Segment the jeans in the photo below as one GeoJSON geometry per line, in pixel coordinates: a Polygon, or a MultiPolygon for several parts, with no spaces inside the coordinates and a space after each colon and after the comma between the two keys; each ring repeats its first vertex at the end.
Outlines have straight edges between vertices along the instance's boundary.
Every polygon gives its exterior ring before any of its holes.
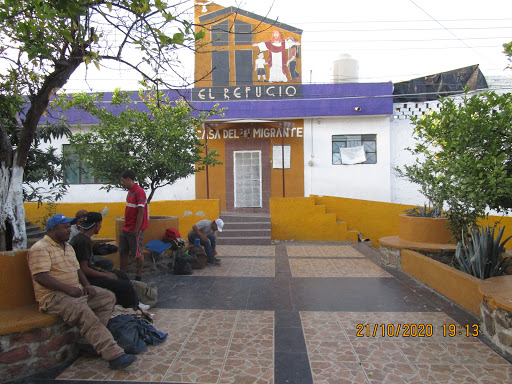
{"type": "MultiPolygon", "coordinates": [[[[210,235],[207,235],[207,239],[208,240],[204,241],[201,240],[201,246],[203,246],[209,263],[213,263],[215,259],[214,254],[215,256],[215,252],[217,237],[213,234],[210,235]]],[[[188,238],[189,244],[193,245],[196,238],[200,237],[195,234],[188,236],[188,238]]]]}

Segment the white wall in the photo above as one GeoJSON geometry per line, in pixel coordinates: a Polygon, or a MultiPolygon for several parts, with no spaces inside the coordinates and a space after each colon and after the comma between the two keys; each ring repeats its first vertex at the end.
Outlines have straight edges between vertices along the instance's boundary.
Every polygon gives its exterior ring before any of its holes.
{"type": "MultiPolygon", "coordinates": [[[[122,189],[114,189],[109,192],[101,188],[104,184],[71,184],[68,189],[68,193],[58,202],[65,203],[88,202],[122,202],[126,200],[126,190],[122,189]]],[[[195,193],[195,176],[192,175],[184,179],[180,179],[171,186],[167,186],[157,189],[153,197],[152,201],[167,200],[193,200],[196,198],[195,193]]],[[[55,148],[60,152],[62,151],[62,145],[70,142],[66,139],[61,139],[52,141],[51,146],[55,148]]],[[[46,145],[42,142],[41,148],[49,147],[51,145],[46,145]]],[[[44,187],[47,183],[38,184],[44,187]]],[[[149,190],[146,190],[146,194],[149,195],[149,190]]]]}
{"type": "Polygon", "coordinates": [[[305,196],[313,195],[322,195],[389,202],[391,194],[390,175],[390,146],[389,133],[390,125],[389,116],[363,116],[359,117],[317,118],[304,120],[304,166],[305,196]],[[377,164],[337,165],[332,165],[332,135],[352,135],[354,134],[376,134],[377,142],[377,164]],[[310,160],[314,165],[309,165],[310,160]]]}

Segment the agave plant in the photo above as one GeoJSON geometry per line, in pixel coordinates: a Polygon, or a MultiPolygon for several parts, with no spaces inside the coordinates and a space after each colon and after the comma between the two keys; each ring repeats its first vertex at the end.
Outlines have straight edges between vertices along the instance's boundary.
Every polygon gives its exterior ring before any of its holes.
{"type": "Polygon", "coordinates": [[[410,209],[404,210],[404,211],[408,216],[423,217],[429,217],[436,218],[443,217],[443,213],[441,209],[437,207],[433,207],[427,206],[426,203],[423,207],[421,206],[417,206],[410,209]]]}
{"type": "Polygon", "coordinates": [[[512,237],[510,236],[501,242],[505,227],[501,228],[495,239],[495,227],[486,226],[488,227],[478,227],[474,228],[470,236],[466,236],[463,232],[462,240],[458,242],[455,254],[455,266],[459,269],[478,278],[483,279],[502,275],[510,264],[510,260],[505,258],[500,258],[505,249],[505,245],[512,237]]]}

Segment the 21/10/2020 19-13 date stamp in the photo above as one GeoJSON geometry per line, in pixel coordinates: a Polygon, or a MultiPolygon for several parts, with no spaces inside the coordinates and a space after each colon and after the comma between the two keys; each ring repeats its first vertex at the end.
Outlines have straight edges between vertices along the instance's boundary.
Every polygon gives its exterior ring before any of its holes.
{"type": "Polygon", "coordinates": [[[471,337],[476,337],[480,335],[479,324],[469,324],[465,325],[449,324],[436,325],[427,323],[407,323],[399,324],[356,324],[356,337],[431,337],[435,336],[452,337],[460,336],[471,337]]]}

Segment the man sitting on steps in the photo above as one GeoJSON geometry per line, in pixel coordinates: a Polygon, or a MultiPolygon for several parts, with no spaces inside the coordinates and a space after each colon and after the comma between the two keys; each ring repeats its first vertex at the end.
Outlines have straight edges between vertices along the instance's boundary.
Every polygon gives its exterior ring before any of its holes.
{"type": "Polygon", "coordinates": [[[190,245],[193,246],[195,239],[199,239],[201,244],[204,248],[208,261],[208,265],[220,266],[220,260],[214,256],[217,256],[216,247],[217,236],[216,238],[215,233],[217,231],[222,232],[224,224],[222,219],[219,218],[213,221],[209,220],[202,220],[193,225],[188,234],[188,240],[190,245]]]}
{"type": "Polygon", "coordinates": [[[108,361],[110,369],[120,369],[128,366],[136,360],[136,356],[129,354],[125,354],[123,349],[119,346],[106,326],[112,314],[115,302],[115,297],[113,293],[107,290],[91,285],[81,270],[72,247],[67,243],[71,230],[71,223],[75,222],[76,218],[68,218],[61,214],[51,216],[46,225],[47,235],[32,246],[27,255],[28,264],[32,277],[36,301],[38,302],[40,311],[61,316],[64,322],[79,329],[81,337],[89,344],[83,344],[82,348],[99,354],[108,361]]]}

